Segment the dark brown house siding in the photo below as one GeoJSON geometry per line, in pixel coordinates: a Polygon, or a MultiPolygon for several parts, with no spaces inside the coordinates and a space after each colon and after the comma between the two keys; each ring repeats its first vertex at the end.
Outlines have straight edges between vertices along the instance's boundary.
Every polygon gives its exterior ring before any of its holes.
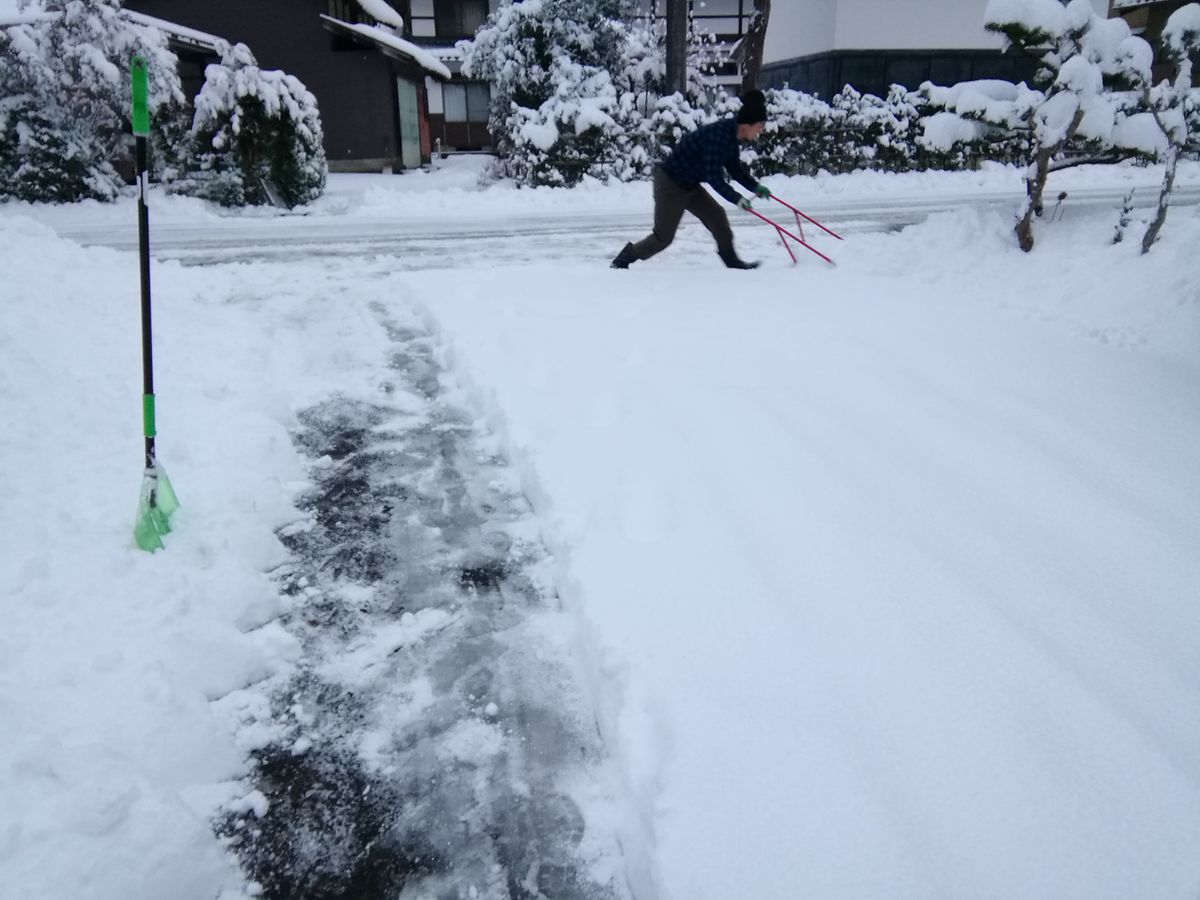
{"type": "MultiPolygon", "coordinates": [[[[400,74],[417,85],[420,102],[424,109],[424,73],[385,57],[382,53],[333,34],[323,26],[322,14],[329,14],[329,0],[255,0],[243,3],[216,0],[126,0],[125,7],[249,45],[261,68],[283,70],[299,78],[317,98],[325,134],[325,149],[332,171],[379,171],[387,167],[400,168],[400,130],[396,78],[400,74]]],[[[422,143],[422,157],[428,161],[428,135],[422,143]]]]}
{"type": "Polygon", "coordinates": [[[1118,4],[1114,2],[1110,15],[1122,17],[1132,29],[1150,44],[1154,52],[1153,78],[1156,83],[1163,79],[1173,79],[1177,73],[1175,67],[1164,57],[1162,47],[1162,33],[1171,15],[1192,0],[1153,0],[1143,3],[1131,2],[1118,4]]]}

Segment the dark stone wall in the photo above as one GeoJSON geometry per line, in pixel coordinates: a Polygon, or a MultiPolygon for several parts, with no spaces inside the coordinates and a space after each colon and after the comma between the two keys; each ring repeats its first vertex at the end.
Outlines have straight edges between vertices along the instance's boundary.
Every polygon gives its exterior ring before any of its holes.
{"type": "Polygon", "coordinates": [[[760,83],[763,88],[790,88],[830,99],[847,84],[862,92],[885,97],[891,84],[899,84],[914,90],[925,81],[947,86],[962,81],[984,79],[1002,79],[1010,81],[1031,80],[1037,68],[1036,60],[1020,54],[981,50],[977,51],[934,50],[892,51],[853,50],[827,52],[763,65],[760,83]]]}

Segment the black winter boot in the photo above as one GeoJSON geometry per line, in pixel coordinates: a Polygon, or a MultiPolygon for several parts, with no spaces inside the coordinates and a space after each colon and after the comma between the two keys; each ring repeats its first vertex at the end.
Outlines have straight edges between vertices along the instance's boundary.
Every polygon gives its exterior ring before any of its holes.
{"type": "Polygon", "coordinates": [[[733,249],[718,251],[721,259],[728,268],[749,270],[757,268],[760,264],[758,261],[749,262],[741,260],[733,249]]]}
{"type": "Polygon", "coordinates": [[[610,267],[616,269],[627,269],[631,263],[638,260],[632,243],[627,243],[617,256],[611,262],[610,267]]]}

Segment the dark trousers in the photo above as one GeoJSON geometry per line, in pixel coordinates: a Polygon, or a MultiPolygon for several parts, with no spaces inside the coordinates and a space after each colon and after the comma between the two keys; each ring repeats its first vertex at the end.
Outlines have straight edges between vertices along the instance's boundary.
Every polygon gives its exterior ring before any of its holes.
{"type": "Polygon", "coordinates": [[[733,253],[733,235],[727,216],[716,200],[700,185],[690,187],[682,185],[669,176],[660,166],[655,168],[653,176],[653,193],[655,204],[653,232],[632,246],[637,259],[645,260],[660,252],[672,243],[680,222],[685,211],[694,214],[714,237],[719,252],[733,253]]]}

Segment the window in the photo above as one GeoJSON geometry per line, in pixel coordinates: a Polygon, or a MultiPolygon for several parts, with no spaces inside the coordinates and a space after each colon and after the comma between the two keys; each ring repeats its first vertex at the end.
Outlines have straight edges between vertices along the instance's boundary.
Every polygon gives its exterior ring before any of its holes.
{"type": "Polygon", "coordinates": [[[412,37],[432,37],[436,35],[434,0],[411,0],[409,22],[412,37]]]}
{"type": "Polygon", "coordinates": [[[365,13],[362,7],[354,0],[328,0],[328,16],[349,23],[375,24],[375,20],[365,13]]]}
{"type": "Polygon", "coordinates": [[[462,5],[462,23],[463,33],[473,35],[484,22],[487,16],[486,0],[466,0],[462,5]]]}
{"type": "Polygon", "coordinates": [[[449,122],[467,122],[486,123],[489,117],[490,97],[490,89],[487,83],[481,82],[443,84],[442,89],[445,120],[449,122]]]}
{"type": "Polygon", "coordinates": [[[471,37],[487,17],[487,0],[434,0],[437,37],[471,37]]]}

